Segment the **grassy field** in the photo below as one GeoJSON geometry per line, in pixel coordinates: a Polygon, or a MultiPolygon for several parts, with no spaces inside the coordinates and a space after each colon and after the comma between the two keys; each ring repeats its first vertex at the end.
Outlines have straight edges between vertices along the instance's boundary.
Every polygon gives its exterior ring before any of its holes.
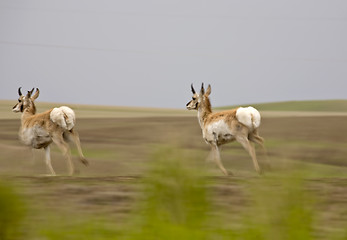
{"type": "MultiPolygon", "coordinates": [[[[0,101],[0,239],[306,239],[347,239],[347,130],[346,101],[336,108],[336,101],[320,102],[321,108],[317,107],[316,103],[301,107],[307,103],[297,103],[297,108],[286,104],[281,107],[257,106],[262,112],[263,118],[260,133],[265,139],[271,169],[265,169],[265,174],[260,176],[255,173],[250,158],[238,143],[226,144],[222,150],[222,160],[226,168],[233,171],[234,177],[224,177],[214,164],[205,161],[209,150],[202,138],[195,112],[176,110],[72,105],[78,115],[77,126],[84,152],[91,164],[87,168],[78,162],[75,147],[71,147],[79,174],[72,177],[67,176],[67,168],[65,160],[57,148],[52,146],[52,164],[59,176],[55,177],[46,176],[43,152],[38,150],[31,151],[19,142],[17,134],[20,123],[20,115],[9,112],[14,102],[0,101]]],[[[37,103],[39,113],[55,105],[46,103],[37,103]]],[[[266,156],[257,151],[261,165],[265,167],[266,156]]]]}
{"type": "MultiPolygon", "coordinates": [[[[347,112],[347,100],[313,100],[309,101],[296,101],[276,102],[270,103],[250,104],[261,111],[293,111],[298,112],[296,111],[315,112],[337,112],[341,113],[343,112],[347,112]]],[[[223,107],[220,109],[226,109],[231,107],[223,107]]]]}
{"type": "MultiPolygon", "coordinates": [[[[59,106],[67,105],[73,109],[76,113],[79,118],[115,118],[144,117],[167,116],[189,116],[190,114],[186,111],[182,109],[171,109],[149,108],[131,107],[109,106],[85,105],[70,104],[58,103],[53,103],[37,102],[36,105],[38,112],[42,112],[49,109],[59,106]]],[[[11,109],[16,103],[16,101],[10,101],[0,100],[0,119],[7,119],[20,118],[16,114],[12,113],[11,109]]]]}

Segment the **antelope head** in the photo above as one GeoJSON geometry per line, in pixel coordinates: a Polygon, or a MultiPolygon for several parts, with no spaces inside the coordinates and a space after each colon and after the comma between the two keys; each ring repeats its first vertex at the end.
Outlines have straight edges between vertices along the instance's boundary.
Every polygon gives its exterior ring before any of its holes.
{"type": "Polygon", "coordinates": [[[198,110],[199,106],[203,103],[207,101],[211,92],[211,87],[209,84],[207,89],[205,93],[204,84],[202,83],[201,89],[199,94],[198,95],[194,89],[193,84],[191,84],[191,90],[193,94],[192,99],[192,100],[187,103],[186,106],[188,110],[198,110]]]}
{"type": "Polygon", "coordinates": [[[12,111],[16,113],[19,112],[24,112],[24,110],[28,108],[33,105],[34,105],[34,100],[36,100],[40,93],[38,88],[36,88],[36,90],[35,94],[33,94],[34,90],[34,88],[25,95],[23,95],[21,91],[21,86],[18,90],[19,97],[18,99],[18,103],[13,107],[12,111]]]}

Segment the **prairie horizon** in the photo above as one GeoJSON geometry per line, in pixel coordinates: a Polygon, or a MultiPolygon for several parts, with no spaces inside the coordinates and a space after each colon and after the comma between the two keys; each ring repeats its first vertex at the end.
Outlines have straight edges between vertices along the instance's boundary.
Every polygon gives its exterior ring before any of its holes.
{"type": "MultiPolygon", "coordinates": [[[[265,116],[277,117],[290,116],[347,116],[347,100],[318,100],[296,101],[271,102],[250,104],[234,105],[218,107],[211,106],[214,111],[220,111],[238,107],[241,106],[252,106],[258,109],[265,116]]],[[[187,110],[184,105],[181,109],[175,108],[136,107],[130,106],[95,105],[85,104],[54,103],[52,102],[41,102],[36,100],[37,111],[42,112],[52,108],[65,105],[69,106],[75,110],[78,118],[96,118],[129,117],[140,117],[163,116],[194,116],[196,112],[187,110]]],[[[16,102],[16,100],[0,100],[0,119],[14,119],[19,118],[12,111],[12,107],[16,102]]]]}

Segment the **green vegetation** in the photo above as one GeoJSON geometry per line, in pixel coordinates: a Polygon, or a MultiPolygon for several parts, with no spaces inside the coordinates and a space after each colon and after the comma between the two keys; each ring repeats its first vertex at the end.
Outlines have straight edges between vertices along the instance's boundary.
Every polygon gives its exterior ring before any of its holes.
{"type": "Polygon", "coordinates": [[[13,187],[9,186],[9,183],[5,183],[0,182],[0,240],[15,239],[20,239],[23,234],[22,230],[22,222],[25,210],[23,203],[18,195],[14,191],[13,187]]]}
{"type": "Polygon", "coordinates": [[[291,173],[282,177],[276,176],[264,178],[252,183],[248,190],[251,196],[252,206],[249,212],[245,214],[243,237],[240,239],[281,239],[285,240],[298,239],[307,240],[314,239],[314,226],[313,221],[315,217],[313,197],[315,195],[309,193],[306,189],[302,176],[291,173]]]}
{"type": "Polygon", "coordinates": [[[206,239],[207,235],[204,229],[208,220],[209,203],[207,195],[206,184],[201,174],[201,169],[197,168],[189,168],[186,166],[192,166],[192,160],[181,152],[171,148],[165,147],[158,150],[154,155],[151,163],[151,167],[144,182],[144,195],[138,210],[134,212],[136,221],[131,225],[131,229],[134,229],[133,234],[125,238],[130,239],[206,239]],[[195,169],[195,171],[188,170],[195,169]]]}
{"type": "MultiPolygon", "coordinates": [[[[242,207],[234,206],[237,211],[220,208],[215,200],[217,192],[212,189],[217,180],[206,178],[206,174],[199,164],[197,159],[191,156],[188,152],[168,147],[159,147],[152,156],[150,166],[145,177],[139,183],[143,189],[137,198],[129,215],[121,222],[107,215],[100,217],[93,215],[64,214],[52,211],[36,211],[36,219],[40,222],[28,222],[20,221],[25,212],[21,211],[22,204],[18,196],[9,188],[0,187],[1,231],[0,239],[68,239],[89,239],[94,240],[123,239],[190,239],[233,239],[237,240],[274,239],[298,239],[309,240],[321,235],[323,239],[345,239],[347,232],[329,233],[322,231],[317,225],[320,221],[319,206],[316,200],[316,195],[310,186],[308,181],[304,179],[304,171],[293,171],[286,174],[270,174],[260,177],[241,180],[226,178],[228,185],[242,186],[244,190],[241,194],[248,196],[242,207]],[[228,221],[231,215],[236,221],[228,221]]],[[[118,204],[115,200],[112,204],[118,204]]]]}
{"type": "MultiPolygon", "coordinates": [[[[298,111],[321,112],[347,112],[347,100],[317,100],[315,101],[292,101],[282,102],[266,103],[246,104],[243,106],[248,106],[250,105],[262,111],[298,111]]],[[[237,107],[239,106],[229,106],[225,107],[218,108],[221,109],[228,109],[237,107]]]]}

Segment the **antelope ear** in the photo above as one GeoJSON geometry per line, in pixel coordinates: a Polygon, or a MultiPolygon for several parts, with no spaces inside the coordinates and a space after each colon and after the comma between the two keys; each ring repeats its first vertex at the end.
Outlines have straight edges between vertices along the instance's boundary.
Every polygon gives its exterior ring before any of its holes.
{"type": "Polygon", "coordinates": [[[40,93],[39,89],[37,88],[36,87],[36,92],[35,93],[32,97],[33,100],[36,100],[38,97],[40,93]]]}
{"type": "Polygon", "coordinates": [[[30,98],[34,90],[34,87],[30,92],[29,90],[26,96],[28,98],[30,98]]]}
{"type": "Polygon", "coordinates": [[[209,84],[207,89],[205,95],[208,96],[211,94],[211,85],[209,84]]]}
{"type": "Polygon", "coordinates": [[[201,90],[200,89],[200,93],[202,96],[205,92],[204,87],[204,83],[202,83],[201,90]]]}

